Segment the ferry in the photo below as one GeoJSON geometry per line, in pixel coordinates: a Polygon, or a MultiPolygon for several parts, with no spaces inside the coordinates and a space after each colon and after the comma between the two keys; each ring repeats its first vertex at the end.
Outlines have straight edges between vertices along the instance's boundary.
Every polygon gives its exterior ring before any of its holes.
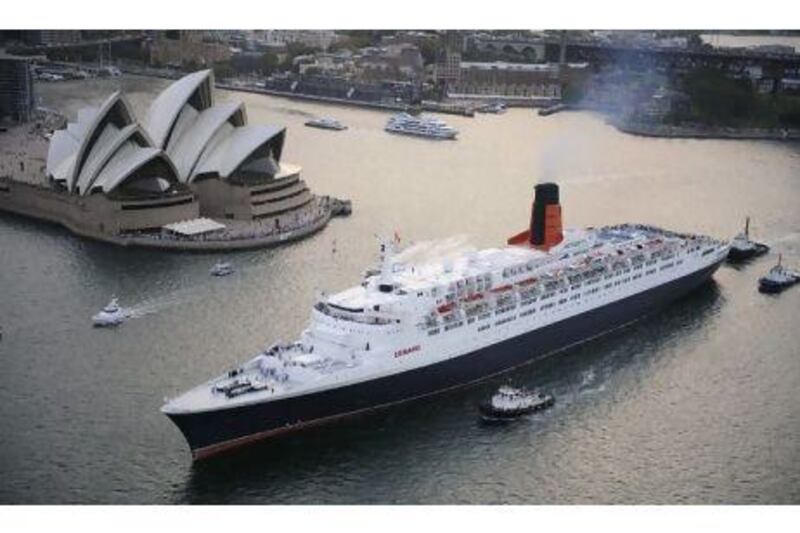
{"type": "Polygon", "coordinates": [[[385,127],[385,131],[393,133],[417,136],[435,139],[457,139],[458,131],[448,125],[443,121],[434,117],[422,116],[416,117],[406,113],[399,113],[390,118],[385,127]]]}
{"type": "Polygon", "coordinates": [[[625,224],[562,231],[558,185],[546,182],[536,186],[529,229],[510,237],[504,247],[465,251],[445,259],[416,262],[404,261],[397,239],[381,242],[379,267],[368,269],[358,285],[338,293],[319,296],[313,305],[308,326],[294,342],[274,344],[250,360],[167,401],[162,410],[182,432],[195,459],[204,459],[249,443],[409,401],[423,399],[481,381],[601,335],[654,312],[707,282],[728,255],[729,243],[708,236],[671,231],[644,224],[625,224]]]}

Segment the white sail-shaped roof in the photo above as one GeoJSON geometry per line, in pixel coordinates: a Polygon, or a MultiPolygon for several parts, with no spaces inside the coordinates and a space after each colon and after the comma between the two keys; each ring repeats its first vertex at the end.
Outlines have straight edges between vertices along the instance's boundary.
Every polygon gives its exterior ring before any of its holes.
{"type": "Polygon", "coordinates": [[[69,124],[66,129],[55,133],[49,147],[47,171],[56,180],[62,182],[71,193],[75,191],[79,177],[87,166],[92,169],[83,174],[85,182],[90,181],[98,168],[96,159],[104,156],[108,146],[114,144],[114,140],[122,130],[135,123],[129,104],[122,94],[117,90],[100,107],[93,109],[82,109],[78,114],[77,122],[69,124]]]}
{"type": "Polygon", "coordinates": [[[125,97],[117,91],[97,108],[80,110],[76,121],[54,134],[51,141],[47,161],[47,173],[71,192],[87,195],[97,190],[110,192],[134,175],[137,188],[144,187],[147,179],[152,186],[153,178],[162,178],[169,183],[179,181],[190,184],[199,174],[209,174],[225,179],[238,170],[248,174],[255,172],[271,176],[277,173],[285,136],[285,128],[272,126],[248,126],[244,105],[240,103],[213,104],[213,72],[206,70],[188,75],[173,83],[156,98],[148,111],[145,128],[137,122],[125,97]]]}
{"type": "MultiPolygon", "coordinates": [[[[177,126],[171,137],[169,145],[166,150],[178,170],[180,180],[184,182],[190,181],[196,164],[214,136],[226,125],[235,126],[242,126],[246,121],[243,104],[230,102],[216,105],[194,115],[190,123],[178,133],[177,126]]],[[[180,114],[188,116],[184,121],[188,122],[190,113],[184,111],[180,114]]],[[[185,122],[179,119],[179,123],[185,122]]],[[[186,109],[191,109],[188,105],[186,109]]]]}
{"type": "Polygon", "coordinates": [[[93,184],[93,188],[101,187],[104,193],[109,193],[119,186],[139,169],[151,162],[160,159],[169,170],[169,174],[158,177],[174,182],[176,178],[174,167],[162,150],[152,147],[140,147],[134,143],[126,143],[117,153],[98,176],[93,184]]]}
{"type": "Polygon", "coordinates": [[[86,195],[99,188],[108,194],[144,166],[155,162],[154,175],[143,177],[161,178],[169,183],[177,182],[177,173],[173,164],[160,148],[154,147],[149,135],[137,124],[125,97],[119,92],[115,92],[99,107],[79,111],[77,121],[54,133],[49,148],[46,172],[55,180],[62,183],[71,192],[86,195]]]}
{"type": "Polygon", "coordinates": [[[150,107],[145,121],[147,130],[157,147],[166,148],[170,135],[181,112],[185,106],[190,106],[199,112],[213,105],[213,72],[209,70],[203,70],[185,76],[172,84],[157,97],[150,107]]]}
{"type": "Polygon", "coordinates": [[[98,140],[80,174],[77,183],[78,194],[85,195],[90,192],[100,172],[112,158],[115,158],[124,144],[129,143],[145,148],[152,146],[146,134],[138,124],[131,124],[120,130],[107,129],[107,139],[98,140]]]}
{"type": "Polygon", "coordinates": [[[284,128],[269,126],[248,126],[244,106],[240,103],[213,104],[213,76],[209,69],[188,75],[175,82],[157,97],[148,111],[147,128],[156,146],[163,148],[174,163],[181,181],[190,184],[199,174],[213,174],[226,179],[245,162],[254,158],[260,150],[264,159],[271,159],[276,163],[280,159],[285,133],[284,128]]]}
{"type": "Polygon", "coordinates": [[[210,173],[215,173],[224,178],[228,177],[252,155],[261,148],[270,145],[271,155],[276,161],[280,158],[285,132],[284,128],[272,126],[245,126],[233,129],[222,139],[204,153],[202,158],[195,168],[194,175],[210,173]]]}

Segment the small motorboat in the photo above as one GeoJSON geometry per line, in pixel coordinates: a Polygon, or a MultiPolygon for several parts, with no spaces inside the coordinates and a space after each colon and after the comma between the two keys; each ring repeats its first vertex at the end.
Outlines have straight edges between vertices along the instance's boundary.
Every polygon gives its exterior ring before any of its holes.
{"type": "Polygon", "coordinates": [[[483,419],[490,422],[501,421],[509,421],[524,415],[545,409],[554,405],[555,399],[552,395],[540,392],[534,392],[519,388],[503,385],[487,402],[480,404],[480,409],[483,419]]]}
{"type": "Polygon", "coordinates": [[[736,236],[731,242],[728,256],[728,260],[733,262],[742,261],[765,254],[770,250],[768,245],[749,240],[749,226],[750,218],[747,216],[744,231],[736,236]]]}
{"type": "Polygon", "coordinates": [[[233,273],[234,271],[232,264],[227,262],[217,262],[210,270],[210,275],[220,277],[229,275],[233,273]]]}
{"type": "Polygon", "coordinates": [[[348,128],[337,120],[329,117],[319,117],[305,122],[305,126],[312,127],[323,129],[334,130],[339,131],[348,129],[348,128]]]}
{"type": "Polygon", "coordinates": [[[95,327],[112,327],[121,324],[129,315],[129,313],[120,307],[116,297],[112,297],[111,301],[99,312],[92,317],[92,322],[95,327]]]}
{"type": "Polygon", "coordinates": [[[778,263],[770,269],[768,273],[759,279],[759,292],[766,293],[777,293],[782,291],[786,288],[800,281],[800,273],[788,269],[782,265],[782,256],[779,255],[778,263]]]}

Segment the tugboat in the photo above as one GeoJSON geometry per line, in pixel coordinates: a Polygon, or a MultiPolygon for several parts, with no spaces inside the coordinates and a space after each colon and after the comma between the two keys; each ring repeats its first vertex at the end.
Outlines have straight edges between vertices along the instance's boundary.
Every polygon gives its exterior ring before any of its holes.
{"type": "Polygon", "coordinates": [[[234,272],[233,266],[227,262],[217,262],[210,270],[210,275],[220,277],[229,275],[234,272]]]}
{"type": "Polygon", "coordinates": [[[766,293],[778,293],[782,291],[786,288],[800,281],[800,273],[792,271],[782,266],[782,255],[779,256],[777,265],[773,266],[767,274],[759,279],[759,292],[766,293]]]}
{"type": "Polygon", "coordinates": [[[344,125],[337,120],[329,117],[319,117],[305,122],[305,126],[338,131],[345,130],[348,128],[344,125]]]}
{"type": "Polygon", "coordinates": [[[728,260],[732,262],[742,261],[765,254],[769,251],[769,247],[765,244],[752,241],[749,238],[749,226],[750,218],[747,216],[744,232],[740,233],[732,240],[728,255],[728,260]]]}
{"type": "Polygon", "coordinates": [[[96,327],[113,327],[119,325],[128,317],[128,313],[122,309],[119,305],[116,297],[112,297],[111,301],[98,313],[92,317],[93,325],[96,327]]]}
{"type": "Polygon", "coordinates": [[[480,410],[485,421],[492,422],[498,422],[509,421],[524,415],[551,407],[556,402],[552,395],[504,385],[486,402],[480,405],[480,410]]]}

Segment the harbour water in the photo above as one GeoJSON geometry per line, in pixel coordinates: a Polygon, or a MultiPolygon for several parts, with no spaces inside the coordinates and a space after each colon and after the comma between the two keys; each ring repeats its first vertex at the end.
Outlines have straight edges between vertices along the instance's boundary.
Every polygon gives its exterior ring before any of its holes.
{"type": "MultiPolygon", "coordinates": [[[[61,228],[6,215],[0,216],[0,464],[0,503],[800,503],[800,313],[800,288],[773,297],[758,294],[755,281],[775,262],[775,253],[741,267],[723,266],[709,285],[654,316],[487,384],[251,448],[232,456],[193,465],[181,435],[159,411],[164,399],[246,359],[272,341],[294,339],[304,327],[316,290],[339,290],[357,283],[363,270],[377,260],[376,234],[399,234],[403,244],[460,235],[477,247],[498,245],[527,225],[534,182],[558,180],[566,225],[576,227],[634,221],[731,238],[751,215],[753,235],[783,254],[785,264],[800,266],[800,143],[642,138],[619,133],[598,115],[572,111],[541,118],[532,110],[512,109],[503,115],[442,116],[461,133],[457,142],[444,142],[390,135],[382,131],[389,113],[306,103],[256,95],[219,92],[218,97],[245,100],[250,122],[288,125],[284,160],[303,165],[303,176],[317,193],[352,198],[355,211],[307,240],[276,249],[215,255],[121,249],[75,237],[61,228]],[[505,380],[554,393],[557,406],[504,428],[478,424],[477,403],[505,380]],[[117,330],[93,330],[89,319],[114,293],[135,316],[117,330]],[[334,116],[350,128],[342,133],[309,128],[301,124],[315,115],[334,116]],[[218,260],[232,261],[237,272],[225,278],[212,278],[207,271],[218,260]]],[[[121,83],[139,108],[168,82],[135,77],[39,85],[43,105],[71,112],[100,99],[121,83]]]]}

